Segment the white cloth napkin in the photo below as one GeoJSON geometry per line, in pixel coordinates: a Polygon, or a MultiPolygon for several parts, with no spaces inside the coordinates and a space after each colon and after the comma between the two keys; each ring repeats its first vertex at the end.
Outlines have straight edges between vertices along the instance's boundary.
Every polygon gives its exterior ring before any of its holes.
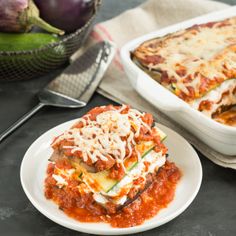
{"type": "Polygon", "coordinates": [[[110,20],[97,24],[91,34],[87,46],[89,46],[97,41],[106,40],[114,41],[118,48],[116,55],[105,76],[98,90],[98,92],[116,102],[129,104],[138,109],[150,112],[154,115],[157,121],[173,129],[183,136],[201,152],[207,157],[215,163],[221,166],[236,169],[236,156],[228,156],[220,154],[209,147],[172,120],[167,117],[157,109],[143,99],[132,87],[129,82],[121,64],[119,54],[119,49],[127,42],[137,37],[142,35],[169,25],[177,23],[212,11],[220,10],[229,6],[218,2],[203,0],[148,0],[148,1],[136,8],[129,10],[110,20]]]}

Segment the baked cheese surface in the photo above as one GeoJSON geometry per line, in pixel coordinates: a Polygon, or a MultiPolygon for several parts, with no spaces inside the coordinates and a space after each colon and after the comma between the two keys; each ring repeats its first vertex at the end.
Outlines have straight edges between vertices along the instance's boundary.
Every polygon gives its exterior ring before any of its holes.
{"type": "MultiPolygon", "coordinates": [[[[156,38],[145,42],[138,47],[132,54],[133,59],[145,70],[152,75],[155,79],[182,99],[191,104],[195,100],[205,96],[209,92],[222,84],[224,81],[236,78],[236,17],[217,22],[212,22],[199,25],[195,25],[187,29],[173,33],[161,38],[156,38]]],[[[236,79],[235,81],[235,86],[236,88],[236,79]]]]}

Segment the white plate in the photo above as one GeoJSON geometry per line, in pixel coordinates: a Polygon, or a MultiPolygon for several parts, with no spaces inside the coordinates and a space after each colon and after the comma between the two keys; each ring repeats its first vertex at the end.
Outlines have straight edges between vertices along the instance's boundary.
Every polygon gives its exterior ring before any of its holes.
{"type": "Polygon", "coordinates": [[[182,137],[173,131],[163,125],[159,125],[168,136],[165,142],[169,149],[170,160],[175,162],[182,172],[183,176],[177,186],[175,198],[168,206],[168,207],[160,211],[156,216],[142,224],[142,225],[129,228],[112,228],[109,224],[101,223],[82,223],[71,218],[58,209],[58,206],[44,197],[44,182],[49,157],[52,152],[50,145],[53,138],[72,126],[75,122],[75,119],[55,127],[38,138],[28,149],[22,161],[20,173],[21,181],[24,191],[31,202],[40,212],[53,221],[68,228],[82,232],[104,235],[116,235],[136,233],[151,229],[161,225],[171,220],[183,212],[188,207],[195,197],[200,187],[202,176],[202,170],[200,161],[197,154],[190,144],[182,137]]]}

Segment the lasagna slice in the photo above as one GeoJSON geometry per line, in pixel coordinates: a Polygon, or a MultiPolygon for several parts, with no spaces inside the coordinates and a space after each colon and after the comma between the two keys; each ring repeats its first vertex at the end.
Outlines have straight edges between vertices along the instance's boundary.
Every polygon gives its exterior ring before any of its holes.
{"type": "Polygon", "coordinates": [[[160,168],[165,165],[167,154],[167,149],[163,142],[166,136],[160,129],[155,126],[152,115],[146,113],[142,113],[125,105],[119,107],[109,106],[98,107],[93,109],[84,116],[72,127],[56,138],[52,143],[53,153],[50,160],[55,166],[54,171],[52,176],[58,187],[62,188],[67,185],[74,186],[80,197],[86,202],[88,196],[110,213],[114,213],[134,200],[151,184],[154,177],[160,168]]]}
{"type": "Polygon", "coordinates": [[[219,111],[227,109],[236,104],[236,17],[217,22],[212,22],[199,25],[195,25],[187,29],[173,33],[161,38],[156,38],[145,42],[135,49],[131,56],[134,62],[161,84],[180,98],[187,102],[191,106],[210,117],[219,111]]]}

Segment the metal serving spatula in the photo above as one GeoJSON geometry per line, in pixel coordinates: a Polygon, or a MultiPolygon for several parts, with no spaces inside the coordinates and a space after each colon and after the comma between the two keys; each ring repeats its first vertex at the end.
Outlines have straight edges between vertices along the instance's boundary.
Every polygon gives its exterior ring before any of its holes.
{"type": "Polygon", "coordinates": [[[90,48],[80,57],[76,60],[64,70],[62,74],[52,81],[42,90],[38,94],[39,104],[17,121],[0,135],[0,142],[21,125],[39,110],[45,106],[51,106],[73,108],[78,108],[86,106],[87,102],[89,101],[100,82],[104,74],[114,55],[115,49],[111,43],[107,42],[101,42],[90,48]]]}

